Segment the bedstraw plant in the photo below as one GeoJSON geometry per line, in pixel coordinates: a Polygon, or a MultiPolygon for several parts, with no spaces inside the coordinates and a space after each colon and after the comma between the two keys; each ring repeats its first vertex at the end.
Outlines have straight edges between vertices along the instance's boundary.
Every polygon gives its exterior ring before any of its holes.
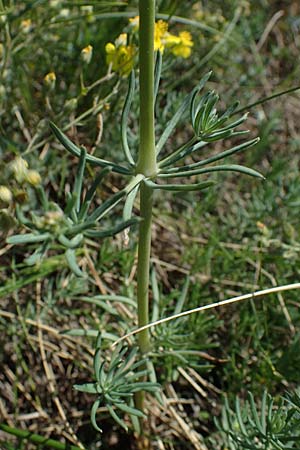
{"type": "MultiPolygon", "coordinates": [[[[36,264],[50,247],[57,244],[64,251],[71,270],[78,276],[84,276],[76,261],[77,252],[85,239],[97,239],[116,234],[134,224],[138,224],[137,299],[138,328],[149,324],[149,299],[152,211],[156,190],[173,192],[200,191],[209,188],[223,179],[214,177],[215,173],[223,176],[227,172],[247,175],[263,179],[262,175],[251,168],[236,164],[218,162],[228,157],[251,148],[258,142],[259,138],[244,141],[211,155],[200,158],[198,153],[207,152],[215,142],[225,142],[230,138],[246,136],[248,132],[237,128],[247,120],[247,114],[238,116],[238,101],[219,113],[218,105],[219,95],[207,87],[212,72],[205,73],[196,86],[186,97],[160,136],[156,138],[155,111],[159,110],[159,87],[164,53],[169,49],[175,56],[188,57],[193,47],[191,35],[186,31],[176,36],[169,33],[167,23],[155,20],[156,0],[139,0],[139,16],[131,20],[130,24],[133,34],[130,43],[124,33],[117,41],[106,46],[107,61],[113,71],[128,79],[128,90],[121,117],[120,132],[122,146],[126,161],[122,163],[99,158],[74,144],[55,124],[51,123],[52,132],[68,151],[79,158],[78,171],[73,191],[66,200],[64,211],[57,205],[49,203],[41,187],[37,190],[44,212],[42,216],[34,215],[27,219],[18,209],[19,220],[29,229],[31,233],[12,236],[7,240],[11,244],[40,243],[34,255],[29,258],[29,263],[36,264]],[[98,185],[108,172],[114,172],[126,179],[126,186],[94,210],[90,210],[98,185]],[[139,96],[139,126],[138,149],[131,148],[129,141],[129,115],[138,90],[139,96]],[[169,151],[173,131],[188,117],[191,137],[185,143],[169,151]],[[102,226],[103,218],[124,199],[123,220],[108,229],[102,226]],[[83,197],[82,189],[86,164],[101,168],[92,185],[83,197]],[[133,216],[133,205],[139,193],[140,217],[133,216]],[[139,66],[137,71],[135,63],[137,59],[139,66]]],[[[96,429],[100,430],[96,417],[98,408],[104,405],[118,424],[128,429],[122,415],[129,414],[136,430],[143,429],[143,419],[145,415],[144,392],[152,392],[160,399],[155,372],[155,335],[151,335],[148,328],[137,334],[137,346],[130,340],[131,349],[117,344],[108,362],[102,354],[104,336],[99,333],[94,358],[95,381],[75,386],[77,390],[97,396],[91,412],[92,423],[96,429]]],[[[183,305],[182,296],[174,312],[180,312],[183,305]]]]}

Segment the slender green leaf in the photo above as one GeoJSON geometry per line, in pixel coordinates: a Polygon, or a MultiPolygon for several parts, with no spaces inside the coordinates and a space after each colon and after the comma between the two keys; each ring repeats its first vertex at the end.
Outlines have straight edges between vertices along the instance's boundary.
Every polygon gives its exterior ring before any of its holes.
{"type": "Polygon", "coordinates": [[[69,267],[74,274],[79,277],[86,277],[86,274],[83,272],[81,270],[77,264],[75,251],[72,249],[68,249],[65,253],[66,259],[69,266],[69,267]]]}
{"type": "Polygon", "coordinates": [[[101,205],[94,210],[90,216],[88,216],[88,222],[91,222],[98,221],[105,215],[115,206],[119,203],[122,198],[126,195],[126,193],[123,189],[109,198],[101,205]]]}
{"type": "Polygon", "coordinates": [[[68,248],[74,248],[78,247],[83,240],[83,235],[81,234],[76,235],[73,239],[69,239],[65,236],[62,234],[61,233],[58,237],[58,241],[64,246],[68,248]]]}
{"type": "Polygon", "coordinates": [[[81,151],[80,155],[78,168],[75,180],[74,189],[74,194],[76,198],[75,208],[77,213],[80,211],[81,195],[83,180],[87,154],[86,150],[82,148],[81,151]]]}
{"type": "Polygon", "coordinates": [[[30,234],[20,234],[11,236],[6,239],[6,243],[14,245],[21,244],[28,244],[33,243],[42,242],[49,239],[52,236],[48,233],[38,234],[28,233],[30,234]]]}
{"type": "Polygon", "coordinates": [[[174,184],[165,184],[159,185],[147,180],[146,185],[153,189],[157,189],[171,191],[179,192],[180,191],[196,191],[205,189],[215,184],[215,182],[213,181],[205,181],[200,183],[192,184],[184,184],[180,185],[174,184]]]}
{"type": "Polygon", "coordinates": [[[138,193],[139,189],[139,185],[137,185],[127,196],[124,207],[123,212],[123,219],[125,220],[129,220],[131,217],[135,199],[138,193]]]}
{"type": "Polygon", "coordinates": [[[122,222],[114,227],[102,231],[94,230],[90,230],[85,233],[86,236],[93,238],[103,238],[113,236],[138,223],[142,220],[140,217],[134,217],[124,222],[122,222]]]}
{"type": "Polygon", "coordinates": [[[154,102],[155,102],[157,97],[161,75],[162,67],[162,53],[158,50],[156,54],[155,68],[154,79],[154,102]]]}
{"type": "Polygon", "coordinates": [[[90,188],[87,192],[85,197],[82,203],[82,206],[77,219],[81,220],[86,217],[87,212],[92,200],[93,200],[97,188],[103,179],[111,170],[111,168],[107,167],[103,169],[97,175],[90,188]]]}
{"type": "Polygon", "coordinates": [[[159,167],[162,168],[166,167],[173,164],[179,160],[183,158],[201,148],[206,147],[207,143],[203,141],[200,141],[195,143],[196,139],[195,136],[193,139],[176,150],[168,156],[159,162],[159,167]]]}
{"type": "Polygon", "coordinates": [[[247,436],[247,433],[242,416],[240,406],[240,402],[238,397],[236,397],[235,401],[235,405],[236,415],[239,426],[241,433],[245,436],[247,436]]]}
{"type": "Polygon", "coordinates": [[[198,84],[191,93],[186,96],[181,105],[170,121],[168,123],[156,146],[156,153],[159,154],[165,144],[176,126],[183,115],[186,109],[188,108],[191,101],[196,92],[198,93],[204,86],[209,78],[212,72],[209,72],[202,78],[198,84]]]}
{"type": "Polygon", "coordinates": [[[257,144],[260,140],[259,138],[255,138],[255,139],[245,142],[239,145],[225,151],[219,153],[210,157],[195,163],[187,165],[182,167],[177,168],[179,167],[168,169],[165,171],[168,173],[177,173],[175,172],[179,170],[182,171],[190,170],[215,162],[233,154],[243,151],[257,144]]]}
{"type": "Polygon", "coordinates": [[[124,428],[126,432],[128,432],[128,428],[124,421],[120,418],[114,410],[112,406],[108,404],[106,405],[108,410],[108,411],[113,419],[123,428],[124,428]]]}
{"type": "Polygon", "coordinates": [[[174,310],[174,314],[178,314],[181,312],[187,297],[188,291],[190,284],[190,278],[191,277],[187,276],[181,293],[177,302],[176,301],[176,306],[174,310]]]}
{"type": "Polygon", "coordinates": [[[101,403],[101,402],[98,398],[94,403],[91,409],[91,421],[94,428],[101,433],[102,433],[102,429],[97,425],[96,417],[97,411],[101,403]]]}
{"type": "Polygon", "coordinates": [[[184,171],[179,168],[178,172],[174,173],[161,173],[157,176],[160,178],[165,178],[182,177],[208,173],[212,172],[227,171],[237,172],[256,177],[264,179],[264,176],[258,172],[250,168],[238,165],[232,165],[222,165],[211,167],[201,169],[197,169],[188,171],[184,171]]]}
{"type": "Polygon", "coordinates": [[[141,418],[145,418],[146,416],[143,412],[133,407],[131,407],[123,403],[115,403],[115,406],[123,412],[127,413],[131,415],[134,415],[141,418]]]}
{"type": "MultiPolygon", "coordinates": [[[[53,132],[57,138],[61,143],[69,152],[75,156],[79,157],[81,153],[81,149],[76,146],[54,123],[50,122],[50,126],[53,132]]],[[[95,157],[91,155],[87,154],[86,159],[90,164],[103,167],[110,167],[112,171],[123,174],[131,174],[131,170],[127,169],[126,167],[120,166],[108,161],[95,157]]]]}
{"type": "MultiPolygon", "coordinates": [[[[60,334],[69,336],[80,337],[84,336],[89,337],[97,337],[99,331],[95,329],[86,329],[88,330],[82,329],[71,329],[60,332],[60,334]]],[[[114,334],[105,332],[102,331],[102,334],[103,338],[108,340],[115,341],[118,339],[118,336],[114,334]]]]}
{"type": "Polygon", "coordinates": [[[89,393],[93,394],[97,394],[98,392],[96,383],[85,383],[83,384],[77,384],[73,385],[74,389],[78,390],[77,391],[89,393]]]}
{"type": "Polygon", "coordinates": [[[132,102],[134,97],[135,87],[135,79],[134,70],[132,70],[129,77],[129,81],[128,90],[121,118],[121,139],[123,150],[127,159],[129,163],[134,167],[135,163],[129,148],[127,137],[128,118],[132,102]]]}

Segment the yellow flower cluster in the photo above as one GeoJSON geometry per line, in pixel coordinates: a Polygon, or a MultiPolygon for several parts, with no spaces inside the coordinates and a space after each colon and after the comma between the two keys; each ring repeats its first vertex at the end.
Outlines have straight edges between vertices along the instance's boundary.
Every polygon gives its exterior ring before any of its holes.
{"type": "MultiPolygon", "coordinates": [[[[179,35],[175,35],[168,32],[168,23],[162,20],[160,20],[155,23],[154,36],[154,50],[163,53],[165,49],[168,50],[177,57],[188,58],[191,54],[193,43],[191,34],[187,31],[180,32],[179,35]]],[[[114,43],[108,42],[105,47],[106,55],[106,62],[110,65],[112,70],[122,76],[128,76],[132,69],[134,64],[134,58],[137,53],[136,45],[131,44],[127,44],[127,33],[121,33],[114,43]]],[[[139,16],[137,16],[128,20],[133,33],[137,31],[139,27],[139,16]]]]}
{"type": "MultiPolygon", "coordinates": [[[[185,31],[180,32],[178,36],[168,32],[168,23],[162,20],[160,20],[155,23],[154,36],[154,50],[162,52],[166,49],[170,50],[172,54],[178,57],[188,58],[191,54],[191,50],[193,46],[192,36],[189,32],[185,31]]],[[[135,32],[139,28],[139,17],[137,16],[129,20],[130,24],[135,32]]]]}
{"type": "Polygon", "coordinates": [[[136,49],[134,45],[127,45],[127,33],[122,33],[116,40],[114,44],[109,42],[107,43],[105,48],[106,54],[106,60],[107,64],[111,65],[111,69],[116,72],[123,76],[128,76],[133,68],[134,62],[134,57],[136,53],[136,49]]]}

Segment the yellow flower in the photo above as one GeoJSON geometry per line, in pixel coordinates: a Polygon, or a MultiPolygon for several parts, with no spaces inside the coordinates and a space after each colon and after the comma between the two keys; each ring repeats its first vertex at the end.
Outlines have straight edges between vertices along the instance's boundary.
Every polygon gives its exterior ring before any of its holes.
{"type": "Polygon", "coordinates": [[[139,27],[139,16],[135,16],[135,17],[129,19],[129,23],[133,30],[133,31],[137,31],[139,27]]]}
{"type": "Polygon", "coordinates": [[[168,33],[168,34],[165,38],[165,42],[167,47],[169,47],[171,52],[176,56],[180,57],[187,58],[191,55],[191,48],[192,48],[194,44],[193,45],[192,37],[190,33],[186,31],[179,32],[179,36],[172,35],[168,33]]]}
{"type": "Polygon", "coordinates": [[[91,60],[93,51],[93,47],[90,45],[87,46],[81,50],[81,58],[84,63],[89,64],[91,60]]]}
{"type": "Polygon", "coordinates": [[[163,52],[164,50],[165,45],[164,44],[164,40],[166,36],[168,29],[168,23],[162,20],[159,20],[159,21],[155,23],[154,32],[154,50],[157,51],[163,52]]]}
{"type": "Polygon", "coordinates": [[[30,29],[31,31],[31,26],[32,24],[31,19],[25,19],[21,21],[21,28],[24,33],[29,33],[30,29]]]}
{"type": "Polygon", "coordinates": [[[52,71],[45,75],[44,80],[45,85],[50,89],[54,89],[56,80],[56,76],[55,72],[52,71]]]}
{"type": "Polygon", "coordinates": [[[127,36],[124,32],[115,41],[116,45],[111,43],[107,43],[105,47],[106,55],[106,60],[107,64],[111,65],[112,70],[118,73],[122,76],[128,76],[133,68],[134,62],[134,57],[136,53],[136,48],[132,45],[126,45],[127,40],[127,36]]]}
{"type": "Polygon", "coordinates": [[[125,46],[127,45],[127,34],[125,33],[123,33],[119,35],[115,41],[115,45],[118,47],[122,45],[125,46]]]}

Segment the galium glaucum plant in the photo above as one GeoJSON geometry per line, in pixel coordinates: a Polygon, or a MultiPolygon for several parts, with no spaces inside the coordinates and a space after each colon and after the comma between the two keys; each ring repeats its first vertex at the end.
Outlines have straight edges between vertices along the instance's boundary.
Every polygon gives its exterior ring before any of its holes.
{"type": "MultiPolygon", "coordinates": [[[[251,148],[258,142],[258,138],[244,142],[195,162],[186,163],[186,157],[197,156],[200,150],[209,148],[212,143],[226,139],[243,136],[248,132],[236,129],[246,120],[246,115],[235,119],[238,103],[236,102],[224,112],[217,112],[218,95],[212,91],[203,92],[212,72],[204,75],[191,93],[187,95],[174,115],[169,121],[160,137],[155,140],[155,118],[154,109],[158,94],[162,68],[162,54],[154,36],[155,24],[155,0],[139,0],[139,84],[136,83],[134,66],[129,75],[128,90],[121,117],[120,132],[120,139],[126,162],[120,163],[89,155],[86,150],[75,145],[55,124],[51,124],[52,130],[63,146],[72,154],[79,157],[79,167],[73,195],[71,195],[64,212],[66,219],[58,233],[43,229],[38,230],[35,225],[31,235],[26,240],[51,242],[55,237],[66,249],[66,255],[75,273],[82,274],[74,266],[75,249],[79,240],[85,237],[100,238],[125,228],[138,220],[132,215],[135,198],[140,193],[140,211],[138,241],[137,284],[137,306],[138,326],[142,327],[149,324],[149,297],[152,211],[155,191],[198,191],[209,188],[215,183],[215,178],[207,178],[214,173],[231,172],[263,178],[261,174],[250,168],[235,164],[214,164],[228,157],[251,148]],[[100,181],[108,169],[129,179],[127,186],[90,213],[88,213],[90,202],[95,193],[98,180],[93,184],[81,203],[82,182],[85,163],[101,167],[103,171],[99,173],[100,181]],[[173,132],[188,113],[194,134],[187,142],[170,152],[166,150],[166,145],[172,137],[173,132]],[[135,99],[137,90],[139,95],[139,149],[130,148],[128,136],[129,132],[128,125],[132,103],[135,99]],[[109,232],[97,229],[97,223],[124,197],[123,221],[109,232]],[[182,178],[187,180],[192,176],[194,181],[181,183],[167,181],[182,178]]],[[[155,375],[144,360],[146,356],[151,356],[152,345],[149,330],[145,329],[138,334],[138,345],[141,355],[136,363],[137,350],[126,351],[117,346],[110,361],[106,362],[101,353],[101,338],[98,339],[94,360],[95,381],[75,388],[97,396],[92,411],[92,422],[97,430],[96,412],[101,403],[106,406],[110,414],[120,425],[124,427],[124,420],[118,414],[128,413],[134,419],[143,416],[145,391],[152,392],[157,390],[155,375]],[[148,385],[147,376],[152,380],[148,385]],[[135,393],[134,404],[132,397],[135,393]]],[[[10,237],[10,243],[23,243],[26,236],[10,237]]],[[[183,307],[183,302],[179,301],[178,308],[183,307]]],[[[164,33],[158,38],[163,39],[164,33]]]]}

